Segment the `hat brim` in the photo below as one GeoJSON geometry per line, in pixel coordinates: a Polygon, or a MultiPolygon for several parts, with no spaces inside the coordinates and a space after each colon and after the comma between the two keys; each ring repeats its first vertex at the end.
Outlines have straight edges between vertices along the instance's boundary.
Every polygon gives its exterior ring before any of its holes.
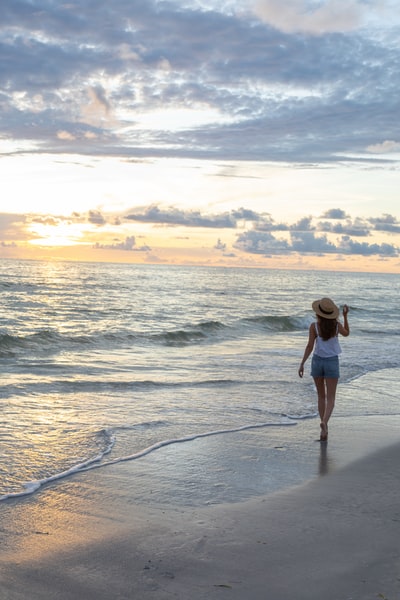
{"type": "Polygon", "coordinates": [[[312,307],[314,311],[317,315],[327,319],[337,319],[339,315],[339,309],[334,303],[332,309],[332,313],[326,313],[328,312],[322,310],[320,306],[320,304],[321,300],[317,300],[312,303],[312,307]]]}

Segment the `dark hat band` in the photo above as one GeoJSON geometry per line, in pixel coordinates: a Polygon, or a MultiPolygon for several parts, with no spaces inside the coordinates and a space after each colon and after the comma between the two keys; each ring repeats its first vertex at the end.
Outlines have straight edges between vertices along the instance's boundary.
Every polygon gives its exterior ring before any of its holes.
{"type": "Polygon", "coordinates": [[[319,305],[318,305],[321,312],[327,315],[330,315],[334,313],[334,310],[327,311],[322,308],[320,303],[319,305]]]}

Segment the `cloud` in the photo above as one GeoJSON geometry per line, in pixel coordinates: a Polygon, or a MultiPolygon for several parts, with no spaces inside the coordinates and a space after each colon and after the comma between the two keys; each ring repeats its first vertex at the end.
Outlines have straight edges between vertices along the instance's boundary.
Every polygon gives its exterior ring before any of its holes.
{"type": "Polygon", "coordinates": [[[89,210],[88,220],[89,222],[98,226],[102,226],[106,224],[106,220],[99,210],[92,210],[90,212],[89,210]]]}
{"type": "Polygon", "coordinates": [[[373,244],[361,243],[354,241],[348,236],[343,236],[338,247],[340,251],[346,254],[355,254],[367,256],[373,255],[388,256],[399,256],[399,248],[393,245],[382,243],[384,244],[373,244]]]}
{"type": "Polygon", "coordinates": [[[310,231],[316,228],[312,225],[312,217],[305,217],[301,219],[296,223],[290,226],[289,229],[293,231],[303,231],[301,232],[310,231]]]}
{"type": "Polygon", "coordinates": [[[254,210],[246,209],[242,207],[231,212],[232,217],[237,221],[258,221],[260,218],[260,214],[254,210]]]}
{"type": "Polygon", "coordinates": [[[108,250],[131,251],[139,251],[146,252],[151,250],[151,248],[145,245],[138,247],[136,245],[136,240],[135,236],[128,236],[122,241],[116,240],[110,244],[105,244],[97,243],[94,245],[94,249],[101,250],[108,250]]]}
{"type": "Polygon", "coordinates": [[[353,0],[324,0],[318,3],[305,0],[286,0],[282,2],[278,0],[256,0],[255,5],[255,12],[265,21],[278,29],[287,33],[304,32],[317,35],[332,32],[341,32],[350,31],[360,26],[362,22],[363,13],[365,9],[361,2],[353,0]]]}
{"type": "Polygon", "coordinates": [[[106,90],[99,84],[88,88],[87,91],[89,102],[87,105],[83,105],[81,109],[81,114],[83,122],[90,125],[107,127],[107,123],[109,126],[112,122],[108,122],[111,112],[111,105],[108,99],[106,90]]]}
{"type": "Polygon", "coordinates": [[[400,251],[398,246],[384,243],[380,244],[376,244],[360,243],[352,240],[350,236],[345,235],[338,239],[336,243],[329,240],[326,235],[317,235],[312,231],[290,231],[290,242],[282,239],[278,239],[270,233],[264,233],[253,230],[242,233],[238,237],[234,247],[242,251],[250,253],[267,255],[280,254],[286,254],[294,252],[302,254],[332,254],[361,255],[366,256],[377,255],[391,257],[399,255],[400,251]]]}
{"type": "Polygon", "coordinates": [[[253,230],[242,233],[238,236],[237,240],[234,244],[234,247],[244,252],[267,255],[284,254],[288,253],[290,250],[290,246],[286,240],[279,240],[270,233],[253,230]]]}
{"type": "Polygon", "coordinates": [[[60,140],[72,141],[76,139],[76,136],[72,135],[70,132],[66,131],[58,131],[56,134],[57,138],[60,140]]]}
{"type": "MultiPolygon", "coordinates": [[[[337,208],[329,209],[324,212],[325,221],[317,220],[310,216],[300,218],[296,223],[276,223],[271,215],[242,208],[238,210],[211,215],[202,215],[200,211],[186,211],[172,207],[161,209],[156,204],[136,210],[125,218],[130,220],[161,225],[191,227],[242,229],[250,224],[253,228],[238,234],[234,247],[245,252],[265,255],[284,254],[291,252],[321,254],[345,254],[395,256],[400,248],[393,244],[373,244],[355,242],[351,237],[364,237],[371,236],[373,231],[381,231],[395,234],[400,233],[400,224],[393,215],[385,214],[377,218],[357,218],[352,220],[343,209],[337,208]],[[272,232],[288,232],[290,240],[276,237],[272,232]],[[341,236],[333,240],[332,235],[341,236]]],[[[226,244],[219,239],[214,249],[226,251],[226,244]]]]}
{"type": "Polygon", "coordinates": [[[241,208],[217,214],[204,214],[197,210],[184,210],[172,206],[163,208],[155,204],[146,207],[138,208],[126,215],[125,219],[139,222],[175,226],[232,229],[251,223],[260,230],[287,230],[290,226],[282,224],[276,224],[270,215],[241,207],[241,208]]]}
{"type": "Polygon", "coordinates": [[[332,219],[343,219],[347,218],[345,211],[339,208],[328,209],[322,216],[323,218],[332,219]]]}
{"type": "Polygon", "coordinates": [[[371,224],[366,222],[361,219],[356,219],[353,223],[349,218],[345,223],[319,222],[317,225],[317,229],[320,231],[335,233],[340,234],[345,234],[362,237],[370,235],[371,224]]]}
{"type": "Polygon", "coordinates": [[[217,242],[214,247],[214,249],[224,251],[226,250],[226,244],[224,243],[218,238],[217,242]]]}
{"type": "Polygon", "coordinates": [[[0,213],[0,238],[4,243],[17,240],[21,241],[30,238],[26,231],[27,218],[23,215],[14,214],[10,213],[0,213]]]}
{"type": "MultiPolygon", "coordinates": [[[[92,247],[97,250],[148,252],[152,250],[146,243],[138,246],[136,235],[128,235],[123,239],[113,237],[116,227],[133,228],[133,222],[145,222],[153,225],[185,228],[179,239],[189,239],[192,228],[200,227],[215,231],[219,229],[227,235],[236,235],[234,243],[230,238],[229,245],[247,254],[256,254],[266,256],[287,255],[291,253],[322,255],[326,254],[394,257],[399,255],[400,246],[392,241],[400,232],[400,222],[396,216],[386,213],[378,217],[352,218],[339,208],[329,209],[324,212],[327,221],[306,216],[293,223],[276,223],[270,214],[242,208],[231,211],[204,215],[201,211],[187,211],[171,206],[164,208],[154,205],[130,211],[128,217],[108,213],[104,214],[96,208],[86,213],[74,213],[69,216],[43,215],[18,215],[0,212],[0,244],[4,247],[35,239],[40,239],[57,232],[59,225],[64,235],[74,233],[82,243],[86,239],[93,243],[93,228],[86,227],[88,222],[98,227],[106,241],[99,241],[92,247]],[[356,241],[362,237],[369,237],[371,241],[367,242],[356,241]],[[379,244],[375,242],[379,233],[379,244]],[[46,228],[43,234],[42,227],[46,228]]],[[[219,236],[213,248],[228,256],[233,256],[227,243],[219,236]]]]}
{"type": "Polygon", "coordinates": [[[237,217],[242,218],[242,212],[236,213],[224,213],[217,215],[202,215],[200,211],[190,210],[184,210],[172,207],[166,208],[160,208],[156,205],[152,205],[127,215],[125,218],[137,222],[160,224],[174,226],[199,227],[212,228],[235,228],[237,223],[237,217]]]}
{"type": "Polygon", "coordinates": [[[271,216],[272,215],[259,215],[259,219],[255,219],[256,225],[255,223],[255,228],[259,231],[286,231],[290,228],[288,224],[280,223],[277,224],[271,216]]]}
{"type": "Polygon", "coordinates": [[[400,142],[396,142],[392,140],[388,140],[381,143],[369,145],[367,148],[367,152],[378,154],[383,154],[395,152],[400,152],[400,142]]]}
{"type": "Polygon", "coordinates": [[[374,227],[375,231],[384,231],[392,233],[400,233],[400,223],[397,218],[389,214],[385,214],[380,217],[376,218],[371,218],[370,220],[374,227]]]}
{"type": "Polygon", "coordinates": [[[291,245],[290,247],[291,251],[302,253],[316,253],[318,254],[333,253],[337,251],[336,246],[328,240],[326,235],[316,236],[312,231],[296,231],[291,233],[291,245]]]}
{"type": "Polygon", "coordinates": [[[359,159],[378,160],[371,154],[384,153],[387,160],[397,160],[389,153],[398,151],[399,143],[391,140],[400,109],[398,56],[397,5],[383,2],[393,27],[382,27],[378,34],[365,21],[377,14],[383,4],[350,0],[259,0],[252,4],[257,13],[238,9],[238,3],[210,2],[207,10],[196,2],[98,2],[94,11],[90,2],[75,3],[3,0],[0,30],[0,48],[3,61],[0,76],[0,139],[18,141],[17,148],[32,152],[116,156],[138,159],[153,156],[240,160],[285,161],[314,164],[359,159]]]}
{"type": "Polygon", "coordinates": [[[57,226],[60,222],[61,221],[66,220],[70,220],[63,217],[59,217],[51,215],[39,215],[37,216],[32,216],[30,220],[33,223],[42,224],[40,225],[57,226]]]}

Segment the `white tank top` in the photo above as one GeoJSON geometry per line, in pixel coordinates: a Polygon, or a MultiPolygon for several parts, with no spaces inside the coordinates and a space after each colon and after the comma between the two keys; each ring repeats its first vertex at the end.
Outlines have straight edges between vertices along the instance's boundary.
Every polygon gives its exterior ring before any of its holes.
{"type": "Polygon", "coordinates": [[[317,336],[315,341],[314,354],[322,358],[327,358],[337,356],[341,353],[341,348],[339,343],[338,334],[338,326],[336,331],[336,335],[327,340],[323,340],[323,338],[319,336],[318,326],[315,322],[315,328],[317,336]]]}

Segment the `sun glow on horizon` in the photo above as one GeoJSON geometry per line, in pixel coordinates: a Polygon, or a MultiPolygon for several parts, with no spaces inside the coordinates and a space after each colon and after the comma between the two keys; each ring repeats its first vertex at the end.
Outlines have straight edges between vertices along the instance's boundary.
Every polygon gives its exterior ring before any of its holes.
{"type": "Polygon", "coordinates": [[[84,235],[82,224],[76,223],[38,223],[34,222],[28,227],[34,238],[29,241],[30,245],[43,246],[73,246],[79,244],[85,244],[83,237],[84,235]]]}
{"type": "Polygon", "coordinates": [[[0,240],[1,256],[8,257],[147,263],[193,264],[279,268],[321,268],[345,270],[400,271],[399,250],[400,221],[398,217],[398,172],[372,169],[354,165],[341,169],[337,165],[321,168],[254,162],[167,159],[107,158],[68,157],[60,154],[56,160],[46,156],[24,157],[26,177],[19,177],[23,167],[21,157],[3,159],[8,204],[14,210],[3,215],[3,236],[0,240]],[[50,175],[45,177],[47,166],[50,175]]]}

